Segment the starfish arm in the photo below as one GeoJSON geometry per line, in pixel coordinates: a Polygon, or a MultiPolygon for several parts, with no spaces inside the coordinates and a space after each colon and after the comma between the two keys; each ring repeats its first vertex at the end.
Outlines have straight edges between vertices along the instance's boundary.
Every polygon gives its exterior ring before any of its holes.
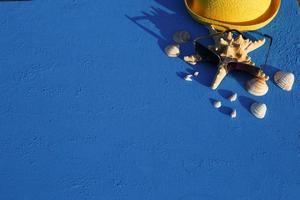
{"type": "Polygon", "coordinates": [[[220,84],[227,74],[227,64],[222,64],[220,65],[219,65],[217,73],[212,83],[211,87],[213,90],[217,89],[217,88],[220,84]]]}
{"type": "Polygon", "coordinates": [[[253,51],[259,48],[264,45],[266,40],[265,39],[264,37],[263,39],[250,43],[250,44],[246,49],[248,53],[253,51]]]}

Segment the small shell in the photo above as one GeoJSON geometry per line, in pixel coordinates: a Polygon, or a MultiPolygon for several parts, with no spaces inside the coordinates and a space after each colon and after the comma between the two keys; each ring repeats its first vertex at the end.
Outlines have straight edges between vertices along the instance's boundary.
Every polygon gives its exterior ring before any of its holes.
{"type": "Polygon", "coordinates": [[[264,79],[254,78],[247,82],[247,86],[246,87],[248,92],[253,95],[256,96],[261,96],[265,95],[268,91],[268,89],[269,89],[267,84],[265,80],[264,79]]]}
{"type": "Polygon", "coordinates": [[[215,109],[216,108],[220,108],[222,105],[221,101],[215,101],[214,104],[215,109]]]}
{"type": "Polygon", "coordinates": [[[180,53],[179,45],[177,44],[173,44],[171,45],[167,45],[169,46],[165,47],[165,53],[166,53],[168,57],[178,57],[180,53]]]}
{"type": "Polygon", "coordinates": [[[196,71],[193,73],[194,77],[196,77],[200,74],[198,73],[200,72],[196,71]]]}
{"type": "Polygon", "coordinates": [[[194,76],[189,74],[185,76],[184,79],[184,80],[188,81],[192,81],[192,77],[194,76]]]}
{"type": "Polygon", "coordinates": [[[192,65],[196,65],[198,61],[199,62],[201,59],[202,58],[198,55],[192,55],[188,56],[185,56],[184,58],[185,62],[186,62],[192,65]]]}
{"type": "Polygon", "coordinates": [[[233,109],[230,115],[232,119],[233,118],[236,118],[237,114],[237,113],[236,109],[233,109]]]}
{"type": "Polygon", "coordinates": [[[264,118],[266,114],[267,108],[266,104],[262,103],[260,103],[256,102],[252,104],[250,108],[251,113],[256,117],[260,119],[263,119],[264,118]]]}
{"type": "Polygon", "coordinates": [[[236,101],[237,97],[237,93],[232,94],[229,98],[228,96],[228,100],[232,102],[236,101]]]}
{"type": "Polygon", "coordinates": [[[173,39],[175,42],[180,44],[185,43],[189,41],[191,37],[190,33],[186,31],[177,31],[179,32],[175,32],[173,36],[173,39]]]}
{"type": "Polygon", "coordinates": [[[286,91],[291,91],[294,83],[294,80],[295,78],[293,73],[291,73],[287,72],[279,71],[275,73],[274,78],[275,83],[281,88],[286,91]]]}

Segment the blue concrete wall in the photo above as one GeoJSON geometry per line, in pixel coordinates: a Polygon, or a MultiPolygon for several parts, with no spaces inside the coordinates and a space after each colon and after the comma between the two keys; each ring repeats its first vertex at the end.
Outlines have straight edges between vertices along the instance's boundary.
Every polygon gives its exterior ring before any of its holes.
{"type": "MultiPolygon", "coordinates": [[[[180,59],[170,59],[165,56],[162,49],[172,41],[172,33],[179,29],[188,29],[194,37],[206,33],[205,28],[192,20],[185,10],[182,1],[160,0],[132,1],[90,0],[34,0],[23,2],[0,1],[0,200],[92,200],[282,200],[295,200],[300,198],[300,101],[299,84],[297,80],[292,92],[283,92],[269,80],[270,91],[265,97],[253,97],[244,90],[244,83],[249,77],[237,74],[227,77],[217,91],[212,91],[208,86],[217,69],[213,66],[199,65],[200,77],[194,82],[184,82],[179,75],[193,69],[180,59]],[[263,101],[269,106],[265,120],[258,120],[249,113],[248,106],[252,101],[263,101]],[[239,100],[231,103],[224,98],[229,90],[239,93],[239,100]],[[220,112],[211,105],[211,99],[221,99],[225,107],[220,112]],[[229,108],[237,108],[238,118],[233,120],[226,114],[229,108]]],[[[296,79],[300,77],[300,34],[299,9],[296,0],[284,0],[279,14],[275,20],[261,31],[273,35],[274,43],[266,70],[271,75],[278,69],[293,71],[296,79]]],[[[183,45],[183,55],[192,53],[192,44],[183,45]]],[[[259,63],[263,57],[257,53],[252,56],[259,63]]]]}

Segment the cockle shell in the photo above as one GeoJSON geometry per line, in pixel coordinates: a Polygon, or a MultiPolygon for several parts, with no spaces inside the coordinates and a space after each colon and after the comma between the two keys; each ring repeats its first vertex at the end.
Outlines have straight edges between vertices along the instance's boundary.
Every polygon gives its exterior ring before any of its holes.
{"type": "Polygon", "coordinates": [[[184,79],[184,80],[188,81],[192,81],[192,77],[194,76],[189,74],[185,76],[184,79]]]}
{"type": "Polygon", "coordinates": [[[236,101],[237,97],[237,93],[233,93],[232,95],[228,97],[228,100],[232,102],[236,101]]]}
{"type": "Polygon", "coordinates": [[[216,108],[220,108],[222,105],[221,101],[215,101],[214,104],[215,109],[216,108]]]}
{"type": "Polygon", "coordinates": [[[254,78],[247,82],[247,83],[246,87],[248,92],[253,95],[256,96],[261,96],[265,95],[268,91],[269,88],[265,80],[263,79],[258,78],[254,78]]]}
{"type": "Polygon", "coordinates": [[[236,109],[233,109],[230,115],[232,119],[233,118],[236,118],[237,114],[237,113],[236,109]]]}
{"type": "Polygon", "coordinates": [[[281,71],[279,71],[275,73],[274,78],[275,83],[281,88],[286,91],[291,91],[294,83],[294,80],[295,78],[293,73],[281,71]]]}
{"type": "Polygon", "coordinates": [[[260,119],[263,119],[265,116],[267,111],[267,107],[266,104],[262,103],[260,103],[256,102],[252,104],[250,108],[251,113],[256,117],[260,119]]]}
{"type": "Polygon", "coordinates": [[[180,53],[180,49],[178,48],[181,47],[177,44],[173,44],[171,45],[167,45],[169,46],[165,47],[165,53],[166,53],[168,57],[178,57],[180,53]]]}
{"type": "Polygon", "coordinates": [[[173,39],[175,42],[180,44],[185,43],[189,41],[191,37],[190,33],[186,31],[177,31],[179,32],[175,32],[173,36],[173,39]]]}

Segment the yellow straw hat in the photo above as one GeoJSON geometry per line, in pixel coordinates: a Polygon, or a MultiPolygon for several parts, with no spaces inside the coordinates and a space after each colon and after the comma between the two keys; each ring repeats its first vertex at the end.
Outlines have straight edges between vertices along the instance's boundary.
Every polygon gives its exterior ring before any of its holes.
{"type": "Polygon", "coordinates": [[[210,24],[214,25],[217,29],[221,30],[230,29],[236,29],[240,31],[245,31],[256,30],[266,25],[271,22],[278,12],[281,2],[280,0],[184,0],[188,11],[195,20],[201,23],[206,24],[210,24]]]}

